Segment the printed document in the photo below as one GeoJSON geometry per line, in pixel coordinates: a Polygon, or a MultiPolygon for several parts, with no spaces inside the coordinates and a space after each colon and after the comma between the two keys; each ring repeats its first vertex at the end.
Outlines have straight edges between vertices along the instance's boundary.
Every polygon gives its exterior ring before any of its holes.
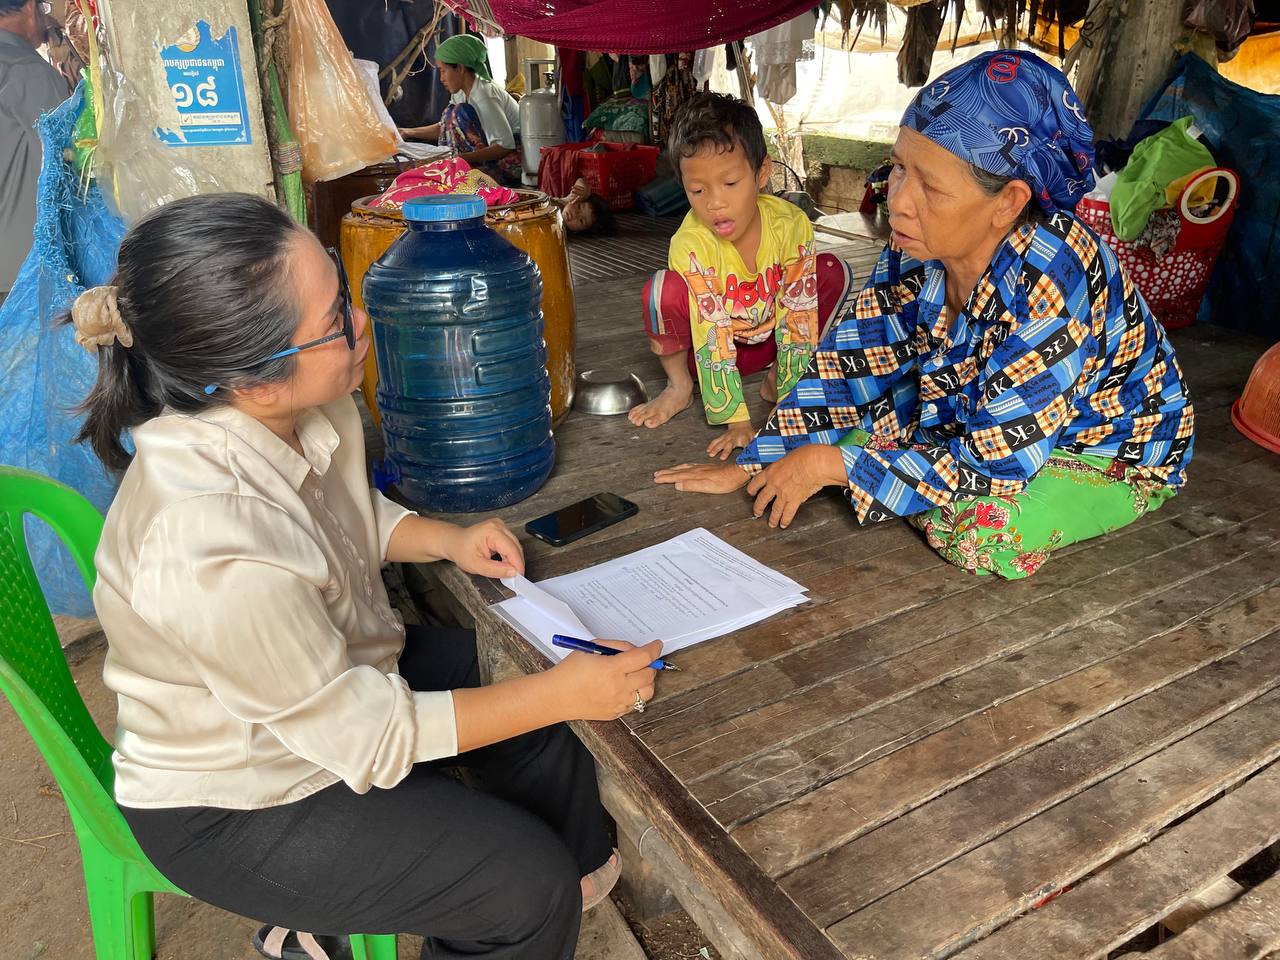
{"type": "Polygon", "coordinates": [[[661,638],[664,656],[682,648],[748,626],[806,601],[804,586],[751,558],[701,527],[673,539],[586,569],[535,584],[522,577],[502,580],[517,596],[495,605],[495,611],[546,654],[558,661],[570,652],[551,646],[551,636],[556,633],[587,639],[622,639],[638,645],[661,638]]]}

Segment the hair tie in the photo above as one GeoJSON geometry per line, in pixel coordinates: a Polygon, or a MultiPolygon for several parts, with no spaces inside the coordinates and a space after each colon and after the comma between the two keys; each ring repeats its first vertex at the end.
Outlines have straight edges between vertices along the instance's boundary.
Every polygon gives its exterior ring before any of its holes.
{"type": "Polygon", "coordinates": [[[113,285],[93,287],[79,295],[70,310],[75,332],[76,342],[90,352],[95,353],[100,346],[105,346],[117,341],[125,348],[133,346],[133,334],[119,312],[117,297],[118,288],[113,285]]]}

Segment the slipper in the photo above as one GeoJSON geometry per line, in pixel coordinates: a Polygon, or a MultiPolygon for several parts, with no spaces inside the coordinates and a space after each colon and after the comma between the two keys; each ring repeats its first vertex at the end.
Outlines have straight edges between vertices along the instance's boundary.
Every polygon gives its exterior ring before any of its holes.
{"type": "Polygon", "coordinates": [[[347,943],[344,938],[328,936],[317,937],[308,932],[296,931],[281,926],[264,925],[253,935],[253,945],[258,952],[271,960],[351,960],[351,954],[347,943]]]}
{"type": "Polygon", "coordinates": [[[591,881],[593,893],[590,898],[583,902],[582,912],[585,913],[603,901],[608,896],[619,879],[621,867],[619,850],[614,848],[610,857],[603,865],[591,873],[586,877],[591,881]]]}

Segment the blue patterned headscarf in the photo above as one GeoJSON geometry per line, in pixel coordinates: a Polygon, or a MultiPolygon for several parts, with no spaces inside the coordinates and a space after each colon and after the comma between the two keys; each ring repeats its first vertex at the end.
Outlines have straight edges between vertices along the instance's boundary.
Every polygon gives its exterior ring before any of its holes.
{"type": "Polygon", "coordinates": [[[1078,99],[1064,75],[1036,55],[1025,51],[1001,50],[978,56],[944,74],[921,89],[905,113],[901,125],[919,132],[947,150],[987,172],[1026,181],[1046,214],[1062,209],[1072,211],[1079,199],[1093,187],[1093,133],[1078,99]]]}

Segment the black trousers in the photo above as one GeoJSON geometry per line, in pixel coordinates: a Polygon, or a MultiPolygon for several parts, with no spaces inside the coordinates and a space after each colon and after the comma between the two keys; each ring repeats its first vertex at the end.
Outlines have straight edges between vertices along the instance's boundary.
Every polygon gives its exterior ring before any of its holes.
{"type": "MultiPolygon", "coordinates": [[[[248,811],[203,807],[152,809],[122,808],[141,846],[160,872],[194,897],[259,921],[320,934],[405,933],[425,936],[422,958],[482,957],[505,960],[571,960],[581,917],[580,877],[603,865],[611,853],[607,819],[599,800],[592,757],[565,725],[558,725],[442,761],[472,769],[483,790],[472,789],[432,764],[418,764],[396,787],[357,794],[340,782],[293,804],[248,811]]],[[[411,628],[399,669],[413,690],[440,690],[479,685],[475,638],[471,631],[411,628]]]]}

